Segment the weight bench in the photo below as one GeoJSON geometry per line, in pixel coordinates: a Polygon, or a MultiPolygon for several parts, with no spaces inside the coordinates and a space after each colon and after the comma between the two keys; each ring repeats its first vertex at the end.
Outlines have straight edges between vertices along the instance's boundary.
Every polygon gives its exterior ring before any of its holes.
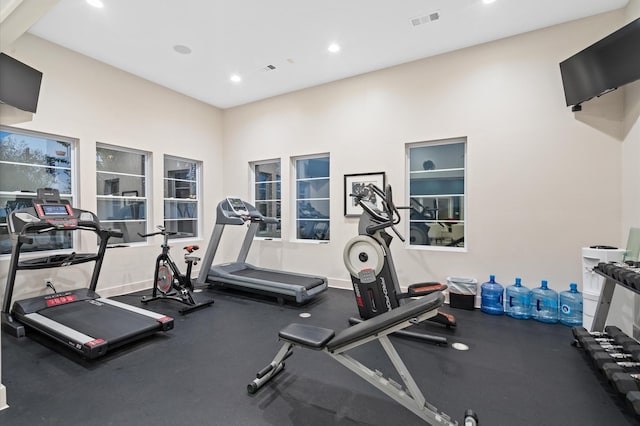
{"type": "MultiPolygon", "coordinates": [[[[284,361],[291,355],[295,346],[324,352],[403,406],[430,424],[437,425],[457,425],[458,423],[428,403],[402,360],[389,339],[389,334],[430,318],[438,313],[437,308],[443,304],[444,296],[438,292],[409,302],[399,307],[350,327],[336,334],[334,330],[305,324],[292,323],[279,332],[279,337],[284,343],[271,363],[257,373],[256,378],[247,387],[248,393],[253,394],[284,369],[284,361]],[[381,372],[369,368],[345,353],[350,350],[374,340],[378,340],[407,388],[389,378],[385,378],[381,372]]],[[[471,409],[465,412],[464,426],[474,426],[478,424],[478,418],[471,409]]]]}

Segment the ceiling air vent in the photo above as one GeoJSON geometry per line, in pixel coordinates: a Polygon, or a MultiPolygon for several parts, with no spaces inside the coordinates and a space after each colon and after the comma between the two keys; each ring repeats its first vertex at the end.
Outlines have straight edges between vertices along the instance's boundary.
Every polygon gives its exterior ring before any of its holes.
{"type": "Polygon", "coordinates": [[[266,67],[261,68],[261,71],[265,72],[270,71],[272,71],[276,69],[276,66],[269,64],[271,65],[264,66],[266,67]]]}
{"type": "Polygon", "coordinates": [[[430,13],[410,18],[410,22],[413,27],[417,27],[428,23],[436,21],[440,19],[440,15],[439,11],[435,11],[430,13]]]}

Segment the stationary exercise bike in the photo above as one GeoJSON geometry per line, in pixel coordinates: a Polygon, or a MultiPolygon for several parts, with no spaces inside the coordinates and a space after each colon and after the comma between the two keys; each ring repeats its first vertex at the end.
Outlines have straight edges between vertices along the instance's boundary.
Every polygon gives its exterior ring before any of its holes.
{"type": "MultiPolygon", "coordinates": [[[[350,322],[354,324],[399,307],[408,298],[422,296],[447,289],[447,286],[436,282],[426,282],[409,285],[407,291],[402,293],[389,246],[393,238],[385,229],[390,228],[401,241],[406,241],[395,227],[400,221],[399,209],[393,203],[391,186],[387,185],[384,191],[370,183],[368,191],[351,195],[364,210],[360,218],[358,231],[359,235],[353,238],[346,244],[343,255],[345,265],[350,273],[359,312],[361,319],[350,318],[350,322]],[[382,203],[382,210],[365,194],[373,193],[382,203]]],[[[415,338],[442,345],[447,345],[447,338],[406,330],[395,333],[402,336],[415,338]]],[[[428,320],[449,327],[456,327],[456,321],[453,315],[438,311],[437,315],[428,320]]]]}
{"type": "Polygon", "coordinates": [[[200,308],[208,306],[214,303],[214,299],[197,300],[197,296],[194,292],[194,287],[191,281],[191,273],[193,265],[196,265],[200,258],[192,254],[200,247],[196,245],[184,246],[185,253],[184,258],[187,265],[187,269],[186,274],[182,274],[177,266],[169,254],[170,248],[168,242],[169,236],[178,234],[177,232],[167,231],[162,225],[158,225],[159,232],[147,234],[137,234],[142,237],[148,237],[158,235],[163,235],[164,240],[161,246],[162,250],[161,254],[156,259],[154,279],[153,292],[151,297],[143,296],[141,301],[146,304],[148,302],[160,299],[168,299],[177,301],[188,306],[178,311],[182,314],[190,312],[200,308]]]}

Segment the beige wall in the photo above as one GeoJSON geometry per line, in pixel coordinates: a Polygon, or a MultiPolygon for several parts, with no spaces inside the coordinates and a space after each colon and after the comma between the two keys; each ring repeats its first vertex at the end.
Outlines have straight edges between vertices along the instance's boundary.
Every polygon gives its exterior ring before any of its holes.
{"type": "MultiPolygon", "coordinates": [[[[78,139],[79,207],[96,211],[95,145],[97,141],[150,152],[152,159],[151,205],[148,220],[150,227],[163,223],[163,155],[166,154],[203,161],[202,206],[206,212],[202,226],[202,238],[195,242],[201,244],[206,241],[213,226],[215,201],[222,193],[222,115],[220,110],[63,48],[28,34],[18,39],[7,53],[44,73],[37,112],[33,117],[33,121],[13,126],[78,139]]],[[[103,297],[151,286],[155,258],[159,251],[159,240],[150,240],[150,245],[113,249],[107,252],[98,288],[103,297]]],[[[52,277],[58,291],[85,285],[90,281],[90,264],[72,268],[63,268],[17,273],[15,299],[44,293],[43,278],[52,277]]],[[[0,287],[4,293],[8,261],[6,256],[0,260],[0,287]]],[[[83,240],[79,251],[95,251],[95,238],[88,235],[83,240]]]]}
{"type": "MultiPolygon", "coordinates": [[[[394,257],[403,284],[424,280],[444,280],[448,276],[476,277],[482,283],[493,273],[501,283],[508,285],[519,275],[529,287],[537,287],[541,279],[547,279],[554,290],[565,290],[570,282],[581,281],[581,247],[597,243],[624,246],[626,235],[622,229],[623,206],[621,185],[623,149],[629,143],[623,135],[622,96],[619,92],[603,97],[616,114],[595,120],[582,120],[565,105],[558,63],[619,28],[625,19],[623,10],[482,45],[223,111],[225,147],[225,192],[250,198],[248,162],[281,157],[283,164],[283,241],[256,241],[249,260],[261,265],[329,276],[333,285],[351,287],[342,259],[342,247],[357,231],[357,219],[343,217],[343,174],[385,171],[399,199],[407,198],[405,143],[463,136],[468,138],[467,170],[468,184],[468,252],[462,253],[409,249],[397,240],[393,242],[394,257]],[[325,152],[331,154],[331,241],[327,244],[295,243],[291,225],[293,188],[291,183],[290,157],[325,152]]],[[[225,241],[231,254],[238,244],[225,241]]],[[[407,234],[406,221],[400,228],[407,234]]]]}
{"type": "MultiPolygon", "coordinates": [[[[396,240],[393,247],[401,281],[442,280],[451,275],[475,277],[482,282],[492,273],[506,286],[518,275],[532,288],[545,278],[558,291],[581,279],[580,248],[594,243],[624,246],[627,228],[637,221],[639,191],[633,157],[638,151],[637,114],[627,112],[638,104],[637,90],[617,91],[598,100],[615,113],[613,118],[595,108],[582,116],[565,108],[558,63],[632,19],[639,0],[633,0],[626,11],[614,12],[265,100],[223,112],[32,36],[22,36],[8,53],[44,72],[39,108],[34,120],[19,127],[77,138],[81,163],[80,207],[95,210],[95,141],[152,151],[154,168],[152,224],[162,222],[162,157],[164,153],[203,160],[203,243],[207,243],[215,218],[215,204],[227,194],[250,198],[249,161],[279,158],[283,160],[283,241],[256,241],[249,260],[262,266],[326,275],[334,286],[351,287],[342,259],[342,248],[356,232],[357,219],[343,217],[343,174],[384,170],[399,199],[406,199],[405,143],[463,136],[468,137],[468,250],[462,253],[409,249],[396,240]],[[293,242],[290,166],[291,156],[328,152],[331,156],[332,240],[326,244],[293,242]]],[[[149,286],[157,244],[109,251],[100,285],[106,296],[149,286]]],[[[51,274],[63,288],[77,286],[78,273],[52,269],[27,282],[17,283],[17,297],[41,293],[41,279],[51,274]]],[[[219,261],[234,259],[244,229],[228,229],[219,261]]],[[[0,259],[0,285],[4,286],[8,259],[0,259]]]]}

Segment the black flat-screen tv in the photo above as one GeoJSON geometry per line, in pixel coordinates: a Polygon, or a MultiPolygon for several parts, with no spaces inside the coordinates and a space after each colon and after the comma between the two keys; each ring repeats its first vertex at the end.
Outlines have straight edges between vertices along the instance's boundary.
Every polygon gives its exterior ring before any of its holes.
{"type": "Polygon", "coordinates": [[[7,104],[22,110],[34,113],[36,112],[43,73],[3,53],[0,53],[0,102],[7,104]]]}
{"type": "Polygon", "coordinates": [[[560,63],[560,67],[566,102],[566,106],[578,106],[583,102],[627,84],[640,79],[640,17],[625,26],[560,63]]]}

